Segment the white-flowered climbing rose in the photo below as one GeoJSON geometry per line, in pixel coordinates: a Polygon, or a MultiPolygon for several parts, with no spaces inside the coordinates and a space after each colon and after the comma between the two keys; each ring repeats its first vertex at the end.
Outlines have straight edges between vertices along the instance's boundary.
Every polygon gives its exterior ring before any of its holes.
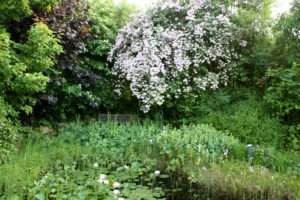
{"type": "MultiPolygon", "coordinates": [[[[201,91],[209,88],[213,89],[217,89],[221,83],[226,84],[231,71],[236,67],[236,61],[238,57],[232,47],[232,43],[235,38],[235,28],[231,22],[224,6],[215,4],[210,0],[189,0],[188,3],[180,3],[174,0],[169,0],[156,6],[150,10],[139,15],[134,18],[133,22],[124,27],[117,36],[116,42],[111,51],[109,59],[114,62],[113,72],[119,79],[115,90],[120,93],[126,82],[129,82],[132,93],[139,101],[144,112],[148,112],[153,104],[161,105],[168,99],[177,99],[188,93],[192,92],[196,95],[200,95],[201,91]]],[[[248,42],[242,41],[240,46],[246,46],[248,42]]]]}

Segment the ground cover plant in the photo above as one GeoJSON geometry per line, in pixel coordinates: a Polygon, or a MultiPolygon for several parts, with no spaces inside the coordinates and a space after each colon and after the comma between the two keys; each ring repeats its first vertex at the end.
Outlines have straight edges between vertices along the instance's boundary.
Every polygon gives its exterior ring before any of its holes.
{"type": "Polygon", "coordinates": [[[300,199],[300,128],[299,124],[300,92],[299,66],[300,60],[300,27],[299,20],[300,0],[293,0],[290,11],[276,18],[271,17],[272,0],[231,1],[209,0],[163,0],[143,11],[125,1],[117,3],[112,0],[27,0],[17,1],[0,1],[0,199],[36,199],[40,200],[67,199],[149,200],[156,199],[178,200],[231,199],[279,199],[300,199]],[[115,120],[111,114],[132,114],[126,123],[115,120]],[[107,114],[108,121],[101,121],[97,114],[107,114]]]}

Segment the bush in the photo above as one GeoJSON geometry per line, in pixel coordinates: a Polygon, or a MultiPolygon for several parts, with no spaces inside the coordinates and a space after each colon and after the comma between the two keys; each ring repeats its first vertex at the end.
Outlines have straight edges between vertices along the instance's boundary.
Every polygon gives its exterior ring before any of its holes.
{"type": "Polygon", "coordinates": [[[300,150],[300,139],[299,135],[300,127],[300,93],[300,65],[294,64],[293,68],[287,69],[282,68],[276,69],[271,69],[267,72],[267,76],[270,80],[270,84],[265,93],[264,99],[271,104],[274,109],[274,113],[279,116],[284,124],[288,126],[285,137],[285,145],[295,150],[300,150]]]}
{"type": "Polygon", "coordinates": [[[283,143],[283,130],[279,120],[271,117],[268,113],[267,106],[264,102],[256,99],[253,97],[247,100],[242,100],[228,105],[222,109],[218,110],[211,110],[207,115],[200,118],[199,121],[201,123],[206,123],[211,124],[219,130],[228,130],[234,136],[244,143],[250,144],[256,144],[270,146],[282,147],[283,143]]]}
{"type": "MultiPolygon", "coordinates": [[[[224,6],[217,4],[214,1],[207,0],[203,1],[169,1],[163,2],[147,12],[135,17],[135,19],[121,30],[111,51],[111,55],[110,59],[114,62],[113,70],[113,74],[117,75],[116,86],[116,92],[121,93],[124,87],[129,85],[133,96],[139,100],[141,110],[145,113],[149,111],[151,107],[156,105],[161,106],[168,100],[177,104],[181,98],[185,98],[190,95],[197,97],[206,89],[216,89],[222,84],[227,84],[228,80],[228,76],[235,68],[238,56],[234,49],[232,44],[236,43],[235,28],[229,19],[229,15],[224,6]]],[[[244,46],[245,41],[243,41],[241,46],[244,46]]]]}

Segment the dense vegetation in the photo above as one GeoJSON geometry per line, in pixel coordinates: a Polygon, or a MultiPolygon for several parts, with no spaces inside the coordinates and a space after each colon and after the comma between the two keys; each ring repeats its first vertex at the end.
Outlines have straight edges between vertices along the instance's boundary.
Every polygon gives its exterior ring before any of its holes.
{"type": "Polygon", "coordinates": [[[163,1],[143,12],[125,2],[117,4],[112,0],[0,0],[0,199],[211,199],[300,199],[300,0],[294,0],[290,12],[275,19],[271,17],[271,0],[232,1],[210,0],[173,0],[163,1]],[[134,114],[134,121],[125,124],[112,121],[96,122],[96,116],[100,113],[120,114],[125,113],[134,114]]]}

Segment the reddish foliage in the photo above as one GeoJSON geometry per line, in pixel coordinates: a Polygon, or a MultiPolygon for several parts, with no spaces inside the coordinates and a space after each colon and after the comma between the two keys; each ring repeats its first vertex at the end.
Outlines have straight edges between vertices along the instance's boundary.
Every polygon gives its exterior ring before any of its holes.
{"type": "Polygon", "coordinates": [[[85,46],[84,41],[90,36],[89,31],[89,19],[88,15],[89,7],[86,1],[79,0],[61,0],[59,4],[54,7],[51,12],[47,13],[43,12],[36,15],[36,20],[45,22],[49,27],[51,29],[56,32],[58,36],[61,40],[63,47],[64,45],[64,50],[67,57],[72,56],[73,53],[80,53],[84,50],[85,46]]]}

